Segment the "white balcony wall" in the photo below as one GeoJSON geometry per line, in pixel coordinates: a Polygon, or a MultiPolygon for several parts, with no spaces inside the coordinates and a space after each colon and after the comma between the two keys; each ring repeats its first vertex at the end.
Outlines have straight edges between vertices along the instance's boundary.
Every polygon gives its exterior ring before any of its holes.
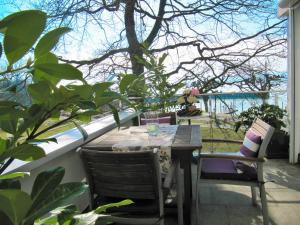
{"type": "Polygon", "coordinates": [[[290,126],[290,159],[289,159],[291,163],[297,163],[299,159],[300,149],[300,85],[300,26],[300,0],[278,0],[278,13],[280,17],[288,16],[289,25],[288,30],[288,42],[289,46],[288,67],[288,72],[289,76],[288,83],[288,106],[290,126]]]}
{"type": "Polygon", "coordinates": [[[288,59],[289,71],[289,76],[288,101],[290,121],[290,162],[295,164],[298,160],[300,151],[300,87],[300,41],[300,11],[299,2],[295,1],[281,1],[286,3],[286,7],[290,7],[288,15],[289,17],[289,32],[288,36],[289,46],[289,55],[288,59]]]}
{"type": "Polygon", "coordinates": [[[293,21],[294,36],[294,74],[295,84],[294,82],[295,90],[294,100],[295,108],[295,131],[294,135],[295,145],[295,149],[294,153],[293,162],[297,162],[299,153],[300,153],[300,87],[300,40],[300,8],[299,6],[293,9],[294,23],[293,21]]]}

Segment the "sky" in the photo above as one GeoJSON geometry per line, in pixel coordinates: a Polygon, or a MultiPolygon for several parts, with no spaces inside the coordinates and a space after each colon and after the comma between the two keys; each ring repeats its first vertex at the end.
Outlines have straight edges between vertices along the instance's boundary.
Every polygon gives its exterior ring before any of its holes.
{"type": "MultiPolygon", "coordinates": [[[[105,37],[99,30],[97,24],[90,23],[84,38],[84,39],[89,41],[79,42],[82,37],[80,34],[76,34],[76,31],[74,31],[69,34],[67,34],[63,40],[64,42],[64,46],[54,53],[58,55],[63,55],[64,58],[81,60],[79,59],[90,59],[100,50],[97,46],[104,46],[105,42],[110,39],[109,35],[105,37]]],[[[0,18],[2,18],[13,12],[20,10],[28,9],[29,1],[13,0],[0,0],[0,18]]],[[[249,24],[245,18],[240,18],[240,23],[246,28],[244,32],[254,32],[257,28],[254,23],[249,24]]],[[[274,63],[274,69],[275,69],[281,72],[286,72],[287,67],[285,61],[274,63]]],[[[224,43],[230,43],[234,40],[232,38],[226,30],[222,30],[223,34],[222,35],[223,40],[221,41],[224,43]]],[[[189,51],[184,50],[180,52],[180,57],[183,59],[188,59],[191,55],[196,53],[189,51]]],[[[166,60],[166,64],[171,68],[176,61],[174,57],[170,56],[166,60]]],[[[249,41],[249,45],[257,45],[258,43],[254,40],[251,44],[249,41]]],[[[198,25],[198,29],[205,28],[202,26],[207,26],[207,24],[203,25],[198,25]]],[[[182,75],[179,73],[175,79],[182,75]]],[[[275,0],[274,3],[277,7],[277,3],[275,0]]],[[[107,31],[108,34],[114,31],[107,31]]],[[[229,86],[227,90],[231,90],[229,86]]],[[[237,52],[240,49],[236,49],[237,52]]]]}

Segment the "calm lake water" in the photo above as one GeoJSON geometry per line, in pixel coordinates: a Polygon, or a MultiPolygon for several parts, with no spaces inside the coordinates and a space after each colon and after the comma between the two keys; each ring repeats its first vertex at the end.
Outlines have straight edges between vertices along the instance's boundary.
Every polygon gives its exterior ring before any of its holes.
{"type": "MultiPolygon", "coordinates": [[[[235,111],[237,113],[244,111],[253,106],[258,106],[262,104],[263,100],[261,95],[249,93],[231,93],[225,94],[224,93],[220,94],[208,95],[208,101],[209,111],[220,113],[227,113],[231,111],[235,111]]],[[[287,92],[274,92],[268,94],[268,98],[265,101],[265,103],[272,104],[276,105],[285,110],[287,106],[287,92]]],[[[204,103],[203,96],[199,96],[197,105],[196,103],[197,108],[205,109],[205,105],[204,103]]],[[[159,102],[159,99],[149,99],[144,100],[149,103],[155,103],[159,102]]],[[[171,100],[173,101],[177,101],[177,97],[171,100]]]]}
{"type": "MultiPolygon", "coordinates": [[[[209,107],[211,111],[218,113],[225,113],[231,111],[229,110],[233,110],[239,113],[243,111],[244,111],[253,106],[258,106],[264,103],[262,96],[255,94],[242,94],[236,93],[238,94],[226,94],[209,96],[209,107]]],[[[269,92],[268,97],[265,101],[265,103],[272,104],[276,105],[283,109],[286,109],[287,105],[287,94],[285,93],[270,93],[269,92]]],[[[197,107],[204,109],[205,108],[203,98],[199,96],[199,103],[197,103],[197,107]]]]}

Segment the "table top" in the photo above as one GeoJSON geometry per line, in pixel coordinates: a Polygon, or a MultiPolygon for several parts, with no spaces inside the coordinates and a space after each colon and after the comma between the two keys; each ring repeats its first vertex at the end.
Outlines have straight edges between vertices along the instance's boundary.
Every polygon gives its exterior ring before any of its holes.
{"type": "MultiPolygon", "coordinates": [[[[149,136],[146,130],[144,125],[139,127],[122,127],[118,130],[114,130],[107,133],[95,139],[83,146],[83,148],[103,150],[111,150],[113,145],[125,143],[130,143],[131,146],[145,145],[145,144],[149,143],[149,136]]],[[[173,142],[171,145],[171,149],[174,150],[187,151],[191,151],[197,149],[201,149],[202,145],[200,127],[199,125],[179,125],[176,132],[173,142]]],[[[171,128],[178,125],[167,125],[171,128]]]]}

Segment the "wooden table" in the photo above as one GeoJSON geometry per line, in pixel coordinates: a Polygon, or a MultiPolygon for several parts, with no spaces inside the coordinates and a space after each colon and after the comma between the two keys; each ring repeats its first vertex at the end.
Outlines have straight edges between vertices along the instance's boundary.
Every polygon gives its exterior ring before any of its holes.
{"type": "MultiPolygon", "coordinates": [[[[202,145],[200,129],[200,125],[179,125],[177,130],[175,136],[174,140],[171,146],[171,152],[173,160],[179,160],[180,165],[184,172],[184,211],[184,219],[185,225],[191,224],[191,215],[192,193],[191,163],[192,157],[192,152],[197,149],[201,149],[202,145]]],[[[145,134],[139,133],[130,134],[126,132],[126,128],[121,128],[119,131],[117,130],[112,131],[100,137],[95,139],[84,146],[84,148],[102,150],[112,150],[112,146],[118,143],[126,142],[130,142],[130,141],[138,143],[141,139],[145,138],[145,134]]]]}

